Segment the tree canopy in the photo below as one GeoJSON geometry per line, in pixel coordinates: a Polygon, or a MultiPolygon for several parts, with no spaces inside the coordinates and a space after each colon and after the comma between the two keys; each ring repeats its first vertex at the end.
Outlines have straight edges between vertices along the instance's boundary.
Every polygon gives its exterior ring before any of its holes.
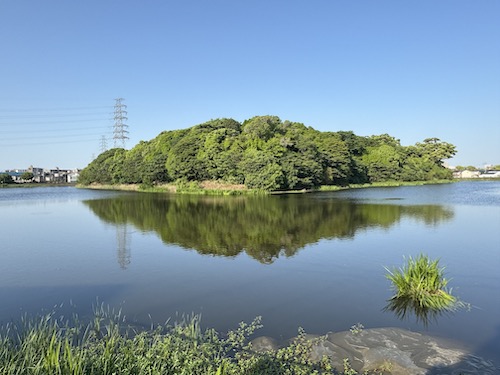
{"type": "Polygon", "coordinates": [[[20,178],[25,181],[29,181],[33,180],[34,176],[35,175],[31,172],[27,171],[23,173],[22,174],[20,178]]]}
{"type": "Polygon", "coordinates": [[[3,184],[9,184],[14,183],[13,177],[6,173],[0,173],[0,183],[3,184]]]}
{"type": "Polygon", "coordinates": [[[164,131],[151,141],[142,141],[130,150],[116,148],[103,152],[81,172],[79,182],[84,185],[93,183],[112,184],[151,184],[180,181],[218,180],[233,184],[243,184],[249,188],[268,190],[308,189],[324,185],[341,185],[392,180],[410,181],[417,180],[448,179],[452,177],[451,171],[443,167],[443,160],[452,157],[456,152],[455,146],[431,137],[412,146],[402,146],[398,140],[387,134],[365,137],[355,135],[352,131],[322,132],[297,122],[281,121],[277,116],[257,116],[240,123],[232,119],[216,119],[182,130],[164,131]]]}

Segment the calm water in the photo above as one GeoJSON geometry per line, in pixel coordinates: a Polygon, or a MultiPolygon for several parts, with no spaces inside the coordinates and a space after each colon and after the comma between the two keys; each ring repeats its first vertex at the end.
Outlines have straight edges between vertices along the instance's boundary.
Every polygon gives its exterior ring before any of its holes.
{"type": "Polygon", "coordinates": [[[88,316],[95,301],[121,307],[131,323],[147,326],[152,322],[163,322],[179,313],[201,313],[204,324],[222,331],[236,327],[239,322],[262,316],[264,327],[259,334],[285,339],[295,335],[299,326],[311,333],[347,330],[358,321],[368,328],[394,326],[446,337],[467,343],[476,353],[500,363],[500,182],[478,181],[445,185],[358,190],[300,195],[260,197],[195,197],[79,190],[71,187],[0,189],[0,323],[19,318],[24,312],[37,313],[63,303],[61,310],[88,316]],[[402,321],[391,312],[383,311],[391,292],[383,267],[401,267],[405,256],[416,256],[421,252],[442,260],[454,294],[472,305],[472,309],[441,317],[426,328],[412,316],[402,321]]]}

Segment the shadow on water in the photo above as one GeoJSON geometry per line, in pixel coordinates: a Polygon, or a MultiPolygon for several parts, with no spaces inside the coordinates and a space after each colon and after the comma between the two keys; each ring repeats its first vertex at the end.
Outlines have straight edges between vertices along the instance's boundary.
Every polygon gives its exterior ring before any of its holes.
{"type": "Polygon", "coordinates": [[[451,208],[435,205],[361,204],[352,201],[327,199],[314,199],[303,196],[259,197],[232,197],[176,196],[161,194],[132,194],[111,198],[82,201],[86,206],[103,221],[119,227],[130,224],[139,230],[145,232],[154,232],[167,244],[175,244],[184,248],[193,249],[202,254],[233,257],[244,251],[253,258],[263,263],[271,263],[280,256],[292,256],[307,245],[317,242],[322,239],[352,239],[357,232],[377,228],[390,228],[404,218],[409,218],[423,222],[427,225],[433,225],[453,219],[454,213],[451,208]]]}

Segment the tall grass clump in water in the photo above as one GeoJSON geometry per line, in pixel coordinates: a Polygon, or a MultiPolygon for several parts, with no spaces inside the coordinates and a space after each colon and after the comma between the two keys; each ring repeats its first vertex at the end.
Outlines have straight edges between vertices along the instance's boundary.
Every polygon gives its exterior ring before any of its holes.
{"type": "Polygon", "coordinates": [[[439,311],[444,310],[451,310],[455,308],[457,304],[457,298],[452,295],[446,288],[448,281],[444,276],[444,268],[439,266],[439,260],[432,261],[425,255],[422,254],[414,259],[411,256],[404,267],[392,271],[386,268],[389,273],[385,276],[392,282],[392,286],[396,293],[391,299],[391,301],[405,300],[412,301],[414,305],[419,308],[428,309],[439,311]]]}

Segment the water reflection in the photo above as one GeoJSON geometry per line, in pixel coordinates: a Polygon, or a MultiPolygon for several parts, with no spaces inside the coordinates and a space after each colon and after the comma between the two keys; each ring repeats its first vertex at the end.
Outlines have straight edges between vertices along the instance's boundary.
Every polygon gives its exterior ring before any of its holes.
{"type": "Polygon", "coordinates": [[[409,298],[397,297],[389,299],[388,303],[383,310],[385,312],[389,311],[395,314],[395,316],[402,320],[409,319],[413,315],[415,316],[416,322],[421,324],[425,327],[428,327],[430,323],[437,322],[437,318],[445,314],[451,314],[451,310],[443,309],[439,310],[426,307],[421,305],[416,301],[409,298]]]}
{"type": "MultiPolygon", "coordinates": [[[[315,199],[314,195],[308,196],[236,197],[176,196],[161,194],[129,194],[116,197],[83,201],[102,221],[121,227],[130,224],[139,230],[156,232],[165,243],[178,245],[185,248],[194,249],[200,253],[223,256],[235,256],[243,251],[261,263],[271,263],[280,255],[291,256],[307,245],[323,239],[344,238],[353,238],[358,231],[370,228],[389,228],[404,218],[409,218],[433,225],[452,219],[454,215],[452,208],[436,205],[361,204],[354,201],[333,199],[315,199]]],[[[119,250],[120,255],[120,264],[130,262],[130,251],[124,246],[118,245],[125,251],[119,250]]]]}
{"type": "Polygon", "coordinates": [[[117,251],[117,259],[119,264],[122,269],[126,269],[129,264],[131,260],[130,239],[130,234],[128,230],[127,224],[117,224],[116,227],[117,251]]]}

